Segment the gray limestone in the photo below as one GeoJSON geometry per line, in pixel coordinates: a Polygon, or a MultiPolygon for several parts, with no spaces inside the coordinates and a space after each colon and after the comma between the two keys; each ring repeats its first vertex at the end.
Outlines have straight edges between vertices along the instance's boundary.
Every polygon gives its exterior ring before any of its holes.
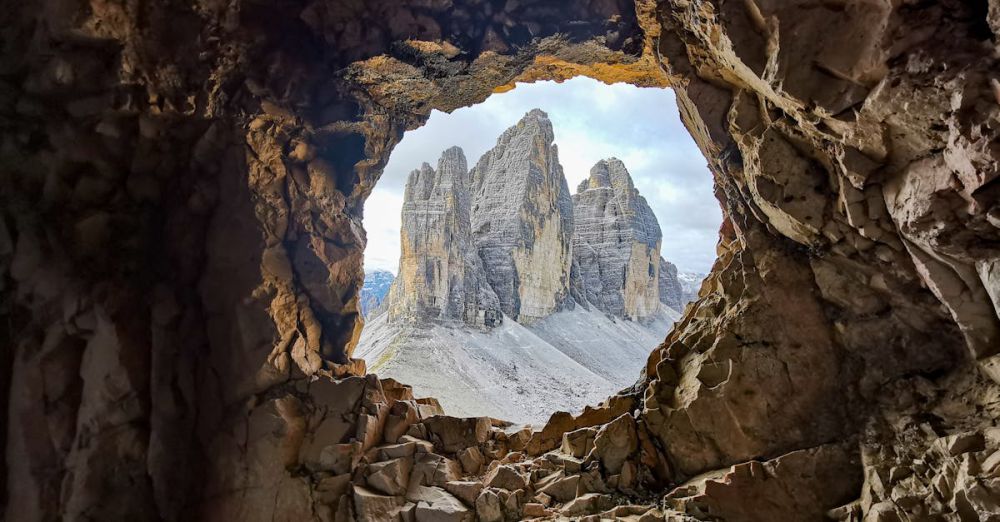
{"type": "Polygon", "coordinates": [[[558,156],[551,122],[543,111],[534,109],[500,136],[495,147],[485,154],[469,174],[472,203],[471,217],[473,237],[489,281],[499,300],[504,313],[522,323],[529,324],[571,304],[569,297],[573,224],[573,204],[558,156]]]}
{"type": "Polygon", "coordinates": [[[678,272],[677,268],[674,264],[667,261],[661,256],[659,261],[660,263],[658,284],[659,288],[659,298],[661,303],[679,313],[683,312],[684,308],[689,301],[685,295],[684,288],[678,277],[678,272]]]}
{"type": "Polygon", "coordinates": [[[459,321],[476,326],[494,326],[502,320],[497,297],[488,283],[479,257],[473,247],[469,213],[470,198],[466,182],[467,163],[462,150],[456,146],[443,152],[436,170],[425,164],[410,174],[405,190],[402,217],[399,273],[390,291],[388,310],[390,322],[408,321],[417,322],[428,320],[459,321]]]}
{"type": "Polygon", "coordinates": [[[608,314],[633,320],[644,320],[654,315],[659,307],[659,284],[661,231],[655,216],[646,201],[637,191],[629,173],[622,162],[616,158],[600,161],[592,167],[589,178],[579,185],[577,194],[573,195],[575,227],[573,242],[574,263],[578,269],[582,290],[587,302],[608,314]]]}

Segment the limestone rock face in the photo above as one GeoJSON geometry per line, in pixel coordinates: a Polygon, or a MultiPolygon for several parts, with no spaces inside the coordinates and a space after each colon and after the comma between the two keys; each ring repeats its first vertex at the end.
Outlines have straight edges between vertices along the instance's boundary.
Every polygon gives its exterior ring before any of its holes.
{"type": "Polygon", "coordinates": [[[658,275],[660,271],[660,250],[662,234],[655,216],[646,201],[637,191],[629,173],[622,162],[616,158],[599,161],[591,170],[589,179],[582,182],[573,198],[573,212],[575,223],[573,239],[573,260],[579,271],[584,295],[587,301],[608,314],[633,320],[642,320],[654,314],[660,302],[658,275]]]}
{"type": "Polygon", "coordinates": [[[475,245],[486,269],[487,278],[500,301],[502,312],[524,324],[528,324],[566,306],[568,300],[571,263],[571,240],[573,232],[573,206],[569,190],[559,162],[552,124],[544,112],[534,109],[500,136],[495,147],[486,153],[469,173],[469,185],[472,192],[472,229],[475,245]]]}
{"type": "Polygon", "coordinates": [[[388,300],[388,318],[390,322],[417,322],[439,320],[459,321],[476,326],[493,326],[502,321],[498,298],[488,283],[479,257],[474,247],[470,230],[470,196],[466,184],[467,164],[463,151],[456,146],[443,152],[436,170],[426,164],[411,173],[405,188],[401,232],[401,253],[398,276],[393,283],[388,300]]]}
{"type": "Polygon", "coordinates": [[[683,312],[685,306],[689,300],[686,298],[682,284],[678,277],[678,272],[677,268],[674,264],[667,261],[661,256],[659,260],[658,286],[660,302],[672,309],[678,312],[683,312]]]}

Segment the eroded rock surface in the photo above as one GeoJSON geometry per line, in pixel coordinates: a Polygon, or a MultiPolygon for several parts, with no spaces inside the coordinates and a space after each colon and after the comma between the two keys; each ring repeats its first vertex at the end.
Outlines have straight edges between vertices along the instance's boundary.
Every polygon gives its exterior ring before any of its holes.
{"type": "MultiPolygon", "coordinates": [[[[482,3],[462,0],[270,3],[61,2],[11,3],[5,11],[0,83],[0,311],[0,339],[0,401],[5,407],[2,507],[7,520],[91,519],[242,520],[448,517],[506,521],[531,516],[789,520],[820,512],[842,520],[989,519],[997,512],[996,455],[998,251],[996,2],[744,2],[701,0],[482,3]],[[364,239],[360,211],[394,144],[433,110],[455,110],[521,81],[581,76],[675,88],[685,123],[711,164],[725,218],[716,266],[679,326],[655,352],[635,389],[577,417],[557,413],[538,434],[490,429],[486,442],[475,441],[483,470],[467,473],[451,453],[435,446],[422,419],[441,414],[432,401],[416,401],[398,384],[369,377],[351,355],[361,323],[357,299],[364,239]],[[562,444],[563,434],[610,423],[631,414],[636,441],[617,474],[589,448],[587,431],[562,444]],[[369,464],[413,458],[406,494],[390,495],[367,482],[369,464]],[[516,491],[466,485],[502,465],[529,479],[516,491]]],[[[373,469],[373,484],[397,492],[407,466],[400,463],[373,469]]]]}

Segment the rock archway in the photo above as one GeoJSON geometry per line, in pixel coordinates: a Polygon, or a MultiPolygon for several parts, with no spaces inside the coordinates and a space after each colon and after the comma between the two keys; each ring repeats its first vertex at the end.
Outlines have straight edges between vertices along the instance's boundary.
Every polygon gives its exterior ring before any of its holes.
{"type": "Polygon", "coordinates": [[[998,301],[997,95],[994,2],[742,2],[710,0],[551,2],[418,1],[406,2],[204,2],[192,4],[52,1],[11,6],[3,15],[0,265],[3,269],[0,382],[6,414],[3,505],[9,519],[282,519],[410,516],[520,517],[543,513],[771,519],[872,516],[949,513],[974,518],[998,509],[997,457],[998,301]],[[726,217],[716,267],[681,323],[652,355],[639,385],[576,418],[557,414],[540,433],[504,432],[483,420],[451,420],[395,382],[380,382],[349,356],[358,331],[357,293],[364,241],[360,210],[395,142],[431,112],[469,105],[520,80],[576,77],[674,87],[687,126],[711,164],[726,217]]]}

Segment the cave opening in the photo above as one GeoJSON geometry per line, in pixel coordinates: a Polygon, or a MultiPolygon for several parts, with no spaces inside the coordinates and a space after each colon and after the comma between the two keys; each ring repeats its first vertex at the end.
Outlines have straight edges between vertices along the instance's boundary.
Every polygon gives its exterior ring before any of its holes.
{"type": "Polygon", "coordinates": [[[722,215],[706,160],[681,122],[673,91],[577,77],[563,82],[545,81],[520,84],[481,103],[447,113],[435,111],[424,126],[406,133],[395,148],[365,205],[364,222],[367,238],[360,306],[366,322],[353,357],[365,359],[368,371],[413,386],[415,394],[437,398],[450,416],[487,416],[518,423],[542,425],[554,411],[578,411],[636,383],[651,351],[661,343],[713,265],[722,215]]]}

